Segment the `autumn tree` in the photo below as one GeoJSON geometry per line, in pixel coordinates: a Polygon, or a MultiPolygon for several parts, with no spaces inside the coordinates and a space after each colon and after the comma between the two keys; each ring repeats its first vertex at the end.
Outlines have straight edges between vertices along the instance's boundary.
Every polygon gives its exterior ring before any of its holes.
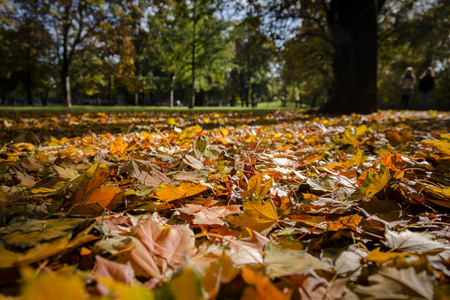
{"type": "MultiPolygon", "coordinates": [[[[323,108],[323,112],[338,113],[370,113],[378,110],[377,99],[377,34],[378,30],[377,17],[379,9],[384,5],[384,0],[377,1],[371,0],[360,0],[300,1],[274,1],[268,4],[269,15],[275,13],[276,20],[300,20],[314,23],[314,29],[309,32],[302,32],[301,35],[320,36],[331,44],[333,48],[332,69],[334,77],[331,94],[326,104],[323,108]]],[[[293,29],[287,26],[288,31],[293,29]]]]}
{"type": "MultiPolygon", "coordinates": [[[[191,1],[183,1],[177,2],[178,9],[177,20],[189,29],[189,44],[188,48],[190,52],[191,94],[191,99],[188,106],[192,109],[196,104],[196,96],[198,80],[198,73],[211,67],[218,67],[217,71],[224,70],[217,65],[220,60],[223,66],[226,61],[229,47],[229,41],[227,38],[227,29],[228,25],[226,21],[216,18],[215,13],[219,12],[222,1],[218,0],[201,1],[197,0],[191,1]]],[[[200,77],[205,79],[205,76],[200,77]]]]}
{"type": "MultiPolygon", "coordinates": [[[[4,17],[1,28],[3,41],[2,46],[3,56],[4,60],[2,64],[4,68],[4,79],[7,83],[11,77],[14,78],[15,86],[20,83],[26,95],[26,102],[29,106],[34,104],[32,93],[43,86],[43,81],[47,79],[51,71],[49,52],[51,41],[50,36],[45,27],[43,20],[38,13],[40,6],[39,2],[18,1],[17,3],[10,3],[11,6],[4,6],[4,17]]],[[[8,86],[13,82],[8,82],[8,86]]]]}
{"type": "Polygon", "coordinates": [[[55,55],[57,59],[63,102],[68,107],[72,107],[71,84],[71,76],[74,71],[72,67],[75,60],[84,56],[89,55],[88,50],[89,47],[100,47],[97,36],[103,32],[104,26],[107,22],[111,12],[118,6],[120,1],[110,1],[98,0],[94,1],[84,0],[72,0],[68,1],[58,0],[42,0],[40,8],[40,14],[44,16],[48,30],[52,35],[55,55]]]}
{"type": "Polygon", "coordinates": [[[235,47],[236,55],[234,59],[235,64],[236,80],[239,84],[237,89],[242,105],[249,106],[249,102],[252,103],[254,99],[265,97],[268,93],[268,87],[270,79],[271,65],[274,61],[275,46],[272,40],[261,31],[261,19],[256,16],[249,16],[236,26],[235,31],[235,47]]]}

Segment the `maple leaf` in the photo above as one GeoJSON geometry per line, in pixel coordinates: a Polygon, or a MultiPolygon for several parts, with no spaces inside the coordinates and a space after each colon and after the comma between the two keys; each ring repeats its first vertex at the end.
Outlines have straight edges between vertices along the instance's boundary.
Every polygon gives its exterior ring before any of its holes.
{"type": "Polygon", "coordinates": [[[162,173],[155,170],[153,170],[149,172],[150,173],[143,171],[141,172],[138,177],[138,181],[147,186],[152,187],[156,187],[163,183],[168,184],[172,182],[169,178],[162,173]]]}
{"type": "Polygon", "coordinates": [[[128,144],[125,142],[124,141],[123,137],[121,137],[119,136],[110,143],[109,149],[112,155],[120,154],[124,154],[127,148],[128,148],[128,144]]]}
{"type": "Polygon", "coordinates": [[[399,130],[395,128],[390,130],[386,133],[386,137],[390,144],[395,147],[406,142],[411,138],[412,132],[410,129],[405,129],[399,130]]]}
{"type": "Polygon", "coordinates": [[[124,192],[122,188],[116,186],[110,185],[105,185],[94,190],[86,196],[86,198],[79,202],[73,204],[70,213],[72,215],[100,215],[105,208],[109,210],[113,209],[121,202],[124,192]]]}
{"type": "Polygon", "coordinates": [[[33,178],[33,177],[25,173],[22,173],[18,171],[16,171],[16,175],[19,180],[20,180],[21,184],[31,187],[33,187],[35,184],[36,186],[36,182],[33,178]]]}
{"type": "Polygon", "coordinates": [[[374,197],[377,193],[384,189],[385,185],[386,186],[390,179],[390,173],[389,169],[385,167],[381,162],[380,164],[380,173],[375,173],[371,172],[367,177],[361,189],[364,193],[365,196],[370,199],[370,198],[374,197]]]}
{"type": "Polygon", "coordinates": [[[61,178],[68,180],[73,180],[79,176],[79,172],[74,169],[69,167],[63,168],[59,166],[55,165],[53,167],[57,172],[61,178]]]}
{"type": "Polygon", "coordinates": [[[353,290],[359,295],[366,296],[371,296],[377,299],[397,299],[403,297],[404,299],[405,290],[410,297],[420,297],[424,299],[433,299],[434,289],[431,276],[427,275],[426,270],[417,274],[413,266],[404,269],[400,269],[389,267],[385,267],[377,273],[369,276],[369,282],[372,283],[368,286],[359,285],[353,290]]]}
{"type": "Polygon", "coordinates": [[[432,240],[433,235],[429,233],[417,233],[406,230],[398,233],[390,230],[386,229],[385,235],[386,239],[385,245],[390,248],[395,250],[408,252],[421,251],[427,251],[441,249],[450,249],[450,245],[440,242],[432,240]]]}
{"type": "Polygon", "coordinates": [[[265,251],[264,264],[266,269],[266,273],[270,278],[274,278],[288,275],[299,274],[307,270],[322,269],[324,270],[332,268],[330,265],[322,262],[318,259],[306,253],[306,251],[302,251],[295,249],[290,249],[272,240],[267,245],[265,251]]]}
{"type": "Polygon", "coordinates": [[[276,226],[278,219],[276,208],[274,204],[271,200],[267,200],[264,204],[261,198],[257,197],[250,198],[244,199],[242,205],[244,212],[243,214],[236,214],[228,215],[225,219],[230,225],[230,227],[242,230],[246,227],[253,229],[258,232],[264,235],[270,232],[271,229],[276,226]]]}
{"type": "Polygon", "coordinates": [[[84,176],[81,179],[81,181],[76,189],[73,194],[69,202],[69,207],[79,203],[82,203],[87,196],[93,191],[99,187],[106,182],[110,172],[110,169],[105,164],[101,165],[95,164],[85,172],[84,176]]]}
{"type": "Polygon", "coordinates": [[[240,213],[240,205],[218,206],[213,205],[218,202],[215,201],[206,206],[194,204],[186,204],[186,207],[178,208],[177,210],[184,214],[193,215],[192,224],[211,225],[223,225],[225,224],[222,219],[228,215],[233,214],[240,213]]]}
{"type": "Polygon", "coordinates": [[[242,196],[247,197],[253,197],[253,196],[262,198],[263,199],[273,186],[274,185],[273,180],[272,178],[264,178],[264,177],[260,175],[256,175],[251,177],[248,181],[247,192],[242,196]]]}
{"type": "Polygon", "coordinates": [[[163,183],[151,194],[152,197],[168,202],[186,198],[203,192],[209,188],[205,186],[200,184],[195,185],[183,182],[181,182],[179,186],[168,185],[163,183]]]}
{"type": "Polygon", "coordinates": [[[125,254],[130,261],[137,276],[153,277],[160,279],[163,273],[170,268],[175,269],[180,269],[185,259],[185,255],[191,255],[195,249],[195,244],[194,235],[187,225],[168,226],[162,223],[156,213],[132,230],[135,237],[131,240],[135,248],[125,254]]]}
{"type": "Polygon", "coordinates": [[[246,295],[246,291],[244,291],[245,298],[247,299],[251,297],[250,295],[256,294],[258,299],[273,299],[275,300],[290,299],[293,291],[292,290],[284,291],[283,292],[277,289],[277,288],[267,277],[257,273],[250,268],[244,267],[241,274],[245,282],[253,287],[248,288],[247,293],[250,293],[246,295]]]}
{"type": "Polygon", "coordinates": [[[105,259],[100,256],[96,256],[95,259],[96,261],[92,271],[98,276],[104,278],[112,278],[116,280],[124,283],[128,285],[131,285],[135,277],[134,272],[130,263],[124,264],[119,263],[105,259]]]}

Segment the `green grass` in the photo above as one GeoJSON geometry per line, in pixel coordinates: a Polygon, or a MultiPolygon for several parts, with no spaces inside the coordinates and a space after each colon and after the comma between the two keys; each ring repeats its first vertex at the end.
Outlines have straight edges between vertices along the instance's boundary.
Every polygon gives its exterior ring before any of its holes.
{"type": "Polygon", "coordinates": [[[38,106],[0,106],[0,112],[12,111],[17,112],[23,111],[30,112],[36,111],[37,112],[74,112],[78,113],[87,112],[113,112],[156,111],[164,112],[165,111],[237,111],[268,110],[277,110],[294,109],[295,104],[292,102],[287,102],[287,107],[281,107],[281,101],[275,101],[273,102],[265,102],[259,103],[257,108],[236,106],[235,107],[225,106],[208,106],[210,107],[200,106],[190,110],[187,106],[179,107],[175,107],[171,108],[166,106],[81,106],[77,105],[70,108],[60,105],[38,106]]]}

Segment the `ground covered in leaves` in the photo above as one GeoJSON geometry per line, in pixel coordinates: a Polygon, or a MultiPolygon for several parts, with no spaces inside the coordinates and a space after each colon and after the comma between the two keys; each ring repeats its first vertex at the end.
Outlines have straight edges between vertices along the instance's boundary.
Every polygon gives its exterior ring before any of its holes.
{"type": "Polygon", "coordinates": [[[382,112],[366,116],[355,115],[338,117],[307,116],[293,111],[280,112],[162,113],[98,113],[49,115],[36,113],[2,114],[0,169],[0,292],[5,298],[36,299],[393,299],[443,299],[449,294],[450,238],[449,226],[450,190],[450,114],[437,112],[382,112]]]}

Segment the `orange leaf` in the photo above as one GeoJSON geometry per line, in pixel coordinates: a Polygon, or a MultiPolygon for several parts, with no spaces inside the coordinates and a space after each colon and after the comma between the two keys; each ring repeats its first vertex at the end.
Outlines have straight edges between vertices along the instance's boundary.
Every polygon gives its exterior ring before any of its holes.
{"type": "Polygon", "coordinates": [[[162,184],[153,192],[152,197],[168,202],[185,198],[195,195],[207,190],[207,187],[200,184],[194,185],[188,183],[182,182],[179,186],[175,186],[164,184],[162,184]]]}
{"type": "Polygon", "coordinates": [[[83,203],[88,195],[104,183],[107,179],[111,170],[104,164],[100,165],[96,164],[87,170],[83,177],[81,182],[69,201],[69,205],[72,206],[79,205],[83,203]]]}
{"type": "Polygon", "coordinates": [[[352,216],[347,216],[341,217],[335,222],[329,224],[328,227],[328,231],[337,231],[341,229],[352,230],[356,230],[356,229],[359,224],[362,218],[358,215],[350,215],[352,216]]]}
{"type": "Polygon", "coordinates": [[[109,147],[112,154],[114,155],[120,153],[124,153],[128,146],[128,144],[124,142],[123,138],[121,137],[119,137],[115,139],[115,140],[111,142],[109,147]]]}
{"type": "Polygon", "coordinates": [[[249,268],[243,267],[241,275],[245,282],[250,285],[253,285],[256,290],[258,300],[259,299],[269,299],[273,300],[284,299],[290,299],[292,294],[292,290],[289,290],[286,294],[281,291],[270,281],[268,277],[262,275],[257,273],[249,268]]]}
{"type": "Polygon", "coordinates": [[[82,215],[98,215],[102,213],[104,208],[112,210],[119,204],[123,196],[124,192],[120,187],[110,185],[106,185],[99,188],[95,190],[87,196],[83,202],[75,204],[71,211],[71,214],[82,215]]]}

